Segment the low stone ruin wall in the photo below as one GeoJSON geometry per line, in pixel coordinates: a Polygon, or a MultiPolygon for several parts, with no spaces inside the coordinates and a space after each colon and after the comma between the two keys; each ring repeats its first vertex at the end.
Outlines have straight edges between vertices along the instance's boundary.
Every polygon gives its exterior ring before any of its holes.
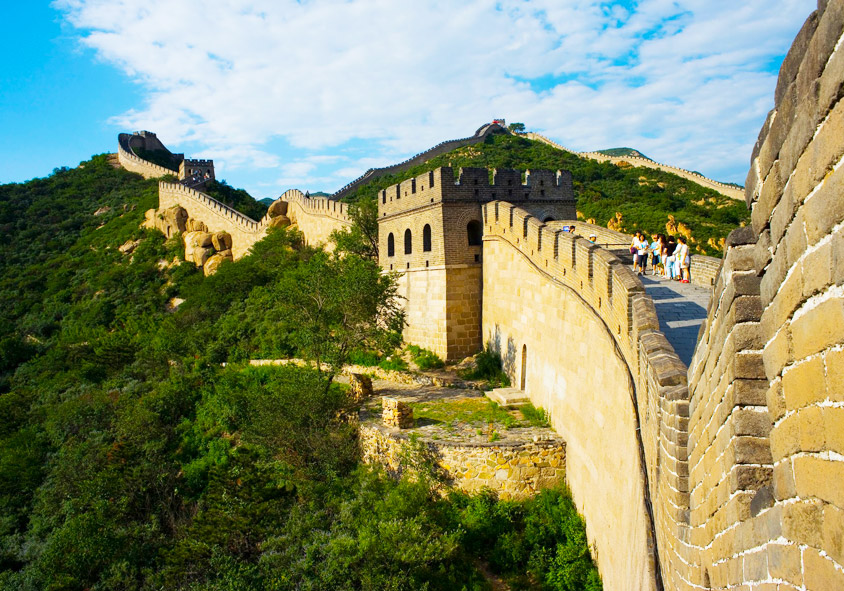
{"type": "MultiPolygon", "coordinates": [[[[454,487],[467,492],[477,492],[485,488],[492,490],[502,499],[520,499],[529,497],[544,489],[564,481],[566,452],[565,442],[559,438],[551,440],[529,441],[517,444],[507,444],[495,443],[470,445],[435,441],[423,441],[424,453],[429,454],[454,487]]],[[[363,460],[371,464],[382,464],[390,473],[401,474],[404,468],[402,458],[410,437],[404,434],[377,424],[362,424],[360,428],[360,441],[363,460]]]]}

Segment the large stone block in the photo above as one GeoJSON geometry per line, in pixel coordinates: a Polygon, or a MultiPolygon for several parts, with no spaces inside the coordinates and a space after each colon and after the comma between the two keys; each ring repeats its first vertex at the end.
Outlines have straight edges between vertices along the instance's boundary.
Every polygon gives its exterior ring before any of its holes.
{"type": "Polygon", "coordinates": [[[779,105],[784,98],[789,88],[796,78],[801,64],[805,58],[806,52],[810,44],[818,25],[818,17],[817,13],[812,13],[804,23],[782,63],[775,93],[775,104],[779,105]]]}
{"type": "Polygon", "coordinates": [[[810,589],[813,591],[839,591],[844,588],[844,572],[836,568],[832,560],[823,556],[815,548],[805,548],[803,551],[803,562],[804,568],[803,573],[805,589],[810,589]]]}
{"type": "Polygon", "coordinates": [[[795,410],[825,400],[826,393],[823,358],[815,357],[794,366],[783,373],[782,386],[787,410],[795,410]]]}
{"type": "MultiPolygon", "coordinates": [[[[831,229],[844,220],[844,201],[841,197],[844,193],[844,166],[824,178],[822,186],[806,201],[802,211],[804,217],[806,232],[809,244],[814,244],[830,233],[831,229]]],[[[844,134],[844,121],[841,121],[841,133],[844,134]]]]}
{"type": "Polygon", "coordinates": [[[838,343],[844,342],[844,298],[831,297],[795,318],[791,323],[790,327],[795,358],[807,357],[838,343]]]}

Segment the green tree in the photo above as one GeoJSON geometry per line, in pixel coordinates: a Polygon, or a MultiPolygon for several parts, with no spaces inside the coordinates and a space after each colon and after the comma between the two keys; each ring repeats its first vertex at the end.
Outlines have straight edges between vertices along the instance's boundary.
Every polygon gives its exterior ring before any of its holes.
{"type": "Polygon", "coordinates": [[[321,373],[326,364],[327,385],[347,361],[351,352],[356,349],[384,350],[395,346],[404,324],[404,313],[399,303],[395,276],[383,274],[376,262],[353,254],[341,256],[318,252],[306,263],[284,277],[280,285],[281,299],[287,303],[287,324],[297,327],[292,337],[302,354],[315,363],[321,373]]]}
{"type": "Polygon", "coordinates": [[[338,252],[354,254],[373,261],[378,261],[378,210],[377,199],[370,196],[349,205],[349,215],[353,221],[351,229],[337,230],[331,233],[331,238],[334,242],[338,252]]]}
{"type": "Polygon", "coordinates": [[[525,131],[525,125],[519,122],[515,122],[508,125],[508,129],[513,132],[516,133],[524,133],[525,131]]]}

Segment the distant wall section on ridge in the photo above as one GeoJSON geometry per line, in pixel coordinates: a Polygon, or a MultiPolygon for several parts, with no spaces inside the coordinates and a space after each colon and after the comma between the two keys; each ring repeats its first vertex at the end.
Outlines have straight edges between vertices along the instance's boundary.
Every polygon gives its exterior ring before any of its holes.
{"type": "Polygon", "coordinates": [[[122,133],[118,135],[118,160],[124,169],[140,174],[147,179],[177,174],[177,171],[172,170],[142,159],[133,152],[131,143],[141,141],[145,149],[159,149],[171,154],[153,132],[144,131],[133,134],[122,133]]]}
{"type": "Polygon", "coordinates": [[[288,203],[288,216],[303,235],[307,244],[313,245],[322,244],[331,247],[330,236],[332,232],[351,227],[353,223],[348,212],[348,204],[331,198],[307,196],[297,189],[285,191],[279,199],[288,203]]]}
{"type": "Polygon", "coordinates": [[[744,189],[742,188],[712,180],[697,173],[670,165],[658,163],[646,158],[627,156],[611,156],[597,152],[577,152],[569,149],[537,133],[529,132],[523,135],[529,139],[539,141],[556,148],[584,158],[589,158],[601,162],[610,162],[614,164],[625,162],[635,167],[643,167],[656,169],[671,173],[696,183],[704,187],[712,189],[724,195],[737,200],[744,200],[744,189]]]}
{"type": "Polygon", "coordinates": [[[353,192],[359,187],[382,176],[399,173],[433,158],[459,148],[475,144],[485,140],[487,136],[497,133],[511,133],[507,129],[495,123],[481,126],[472,137],[445,141],[400,163],[381,168],[370,169],[362,175],[333,194],[331,198],[339,200],[353,192]]]}
{"type": "MultiPolygon", "coordinates": [[[[161,181],[159,185],[159,211],[178,206],[185,209],[189,217],[205,224],[209,232],[228,232],[232,237],[232,255],[235,260],[248,253],[252,245],[263,238],[271,224],[271,217],[265,216],[261,221],[256,221],[200,191],[180,183],[161,181]]],[[[288,203],[288,216],[302,233],[307,244],[325,244],[330,247],[329,238],[332,231],[350,227],[352,223],[347,204],[322,197],[310,197],[297,190],[289,190],[279,198],[288,203]]],[[[174,171],[144,160],[135,154],[132,149],[133,142],[147,150],[160,150],[185,163],[183,154],[172,154],[152,132],[138,132],[134,134],[121,133],[118,137],[118,160],[125,169],[141,174],[146,178],[157,178],[168,175],[177,175],[174,171]]],[[[213,179],[213,165],[208,161],[188,161],[207,167],[213,179]]]]}

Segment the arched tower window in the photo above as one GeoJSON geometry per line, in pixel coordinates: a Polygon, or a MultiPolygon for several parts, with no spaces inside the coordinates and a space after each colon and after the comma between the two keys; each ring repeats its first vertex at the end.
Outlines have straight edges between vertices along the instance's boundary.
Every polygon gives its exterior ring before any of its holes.
{"type": "Polygon", "coordinates": [[[387,241],[387,253],[389,257],[395,256],[395,241],[393,233],[389,233],[387,241]]]}
{"type": "Polygon", "coordinates": [[[410,229],[406,229],[404,236],[404,251],[406,255],[412,254],[412,234],[410,229]]]}
{"type": "Polygon", "coordinates": [[[482,230],[480,222],[476,220],[473,220],[468,223],[467,227],[468,241],[469,246],[477,246],[482,245],[482,230]]]}
{"type": "Polygon", "coordinates": [[[428,252],[432,250],[431,228],[429,224],[426,224],[423,229],[423,251],[428,252]]]}

